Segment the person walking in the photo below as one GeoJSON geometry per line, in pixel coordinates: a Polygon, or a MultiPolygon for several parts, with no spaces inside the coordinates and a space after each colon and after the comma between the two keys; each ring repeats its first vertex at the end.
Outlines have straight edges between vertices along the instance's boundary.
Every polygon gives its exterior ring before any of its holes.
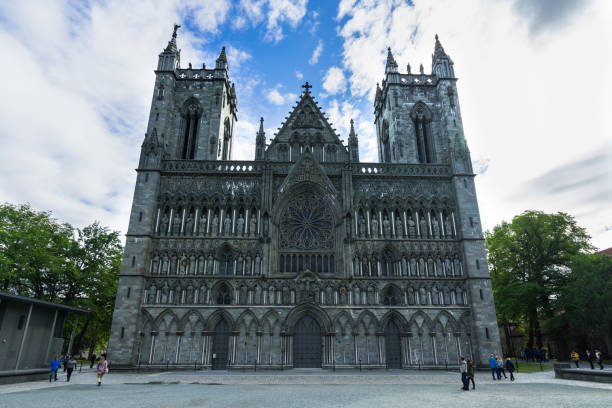
{"type": "Polygon", "coordinates": [[[469,390],[469,386],[467,374],[467,362],[466,362],[464,357],[462,355],[460,358],[460,367],[461,379],[463,386],[462,385],[462,390],[470,391],[469,390]]]}
{"type": "Polygon", "coordinates": [[[68,360],[65,364],[66,364],[67,376],[67,382],[69,382],[73,371],[76,368],[77,362],[74,358],[73,356],[70,356],[68,360]]]}
{"type": "Polygon", "coordinates": [[[56,355],[54,359],[51,361],[50,366],[51,369],[49,378],[49,382],[51,382],[54,377],[54,381],[57,381],[57,372],[61,366],[61,362],[58,355],[56,355]]]}
{"type": "Polygon", "coordinates": [[[93,353],[90,355],[90,359],[91,365],[90,363],[90,368],[93,368],[94,363],[95,364],[97,357],[95,353],[93,353]]]}
{"type": "Polygon", "coordinates": [[[594,359],[594,355],[592,351],[588,349],[584,352],[586,353],[586,357],[590,365],[591,369],[594,369],[594,365],[593,363],[594,359]]]}
{"type": "Polygon", "coordinates": [[[603,356],[600,350],[595,350],[595,355],[597,362],[600,367],[601,371],[602,370],[604,369],[603,362],[603,356]]]}
{"type": "Polygon", "coordinates": [[[471,359],[467,359],[467,380],[468,378],[467,386],[469,390],[469,384],[471,380],[472,385],[472,389],[475,389],[474,372],[474,368],[473,363],[471,359]]]}
{"type": "Polygon", "coordinates": [[[497,367],[497,361],[494,355],[495,354],[490,354],[489,365],[490,365],[491,373],[494,381],[496,379],[497,367]]]}
{"type": "Polygon", "coordinates": [[[108,363],[104,357],[105,356],[101,356],[98,362],[97,367],[97,386],[101,386],[102,379],[104,375],[104,374],[108,373],[108,363]]]}
{"type": "Polygon", "coordinates": [[[579,369],[579,364],[580,358],[578,353],[574,350],[573,350],[570,355],[571,360],[575,363],[577,369],[578,367],[579,369]]]}
{"type": "Polygon", "coordinates": [[[510,376],[510,381],[514,381],[515,379],[513,373],[515,369],[515,367],[510,358],[507,358],[505,367],[508,372],[509,372],[510,376]]]}
{"type": "Polygon", "coordinates": [[[497,365],[497,374],[498,380],[501,380],[501,376],[503,375],[505,380],[506,379],[507,379],[504,368],[504,363],[502,357],[498,355],[497,357],[496,355],[497,365]]]}

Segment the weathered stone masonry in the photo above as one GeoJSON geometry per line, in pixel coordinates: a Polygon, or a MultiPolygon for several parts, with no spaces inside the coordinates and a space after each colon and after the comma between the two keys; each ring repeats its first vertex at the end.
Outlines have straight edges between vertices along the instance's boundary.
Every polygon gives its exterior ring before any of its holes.
{"type": "Polygon", "coordinates": [[[345,367],[407,367],[456,365],[460,354],[486,365],[489,353],[501,351],[469,154],[462,128],[453,65],[437,38],[430,74],[400,73],[389,49],[384,82],[377,89],[374,109],[380,163],[360,163],[358,141],[352,125],[346,147],[319,108],[306,82],[298,103],[271,142],[266,144],[262,121],[256,137],[255,161],[232,161],[233,126],[237,118],[237,95],[230,81],[224,50],[213,68],[180,68],[175,29],[172,39],[160,55],[148,127],[142,147],[109,347],[109,358],[115,366],[238,368],[345,367]]]}

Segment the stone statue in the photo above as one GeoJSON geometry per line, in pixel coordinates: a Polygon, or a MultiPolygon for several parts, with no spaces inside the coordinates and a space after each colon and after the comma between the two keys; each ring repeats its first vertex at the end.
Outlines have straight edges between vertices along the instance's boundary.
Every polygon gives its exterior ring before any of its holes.
{"type": "Polygon", "coordinates": [[[377,217],[373,217],[371,221],[371,236],[374,238],[378,238],[379,226],[378,222],[376,218],[377,217]]]}
{"type": "Polygon", "coordinates": [[[445,234],[447,238],[449,238],[453,236],[452,227],[450,221],[448,217],[445,217],[444,228],[445,226],[445,234]]]}
{"type": "Polygon", "coordinates": [[[193,295],[194,295],[193,291],[193,287],[190,285],[189,285],[186,290],[185,293],[185,303],[188,304],[193,304],[194,302],[193,295]]]}
{"type": "Polygon", "coordinates": [[[237,221],[237,230],[236,232],[237,236],[243,236],[245,221],[245,220],[242,215],[241,213],[237,221]]]}
{"type": "Polygon", "coordinates": [[[258,253],[255,258],[255,266],[254,273],[255,275],[259,275],[260,274],[261,264],[261,259],[258,253]]]}
{"type": "Polygon", "coordinates": [[[206,273],[208,275],[212,275],[214,266],[214,258],[210,254],[208,258],[207,260],[206,273]]]}
{"type": "Polygon", "coordinates": [[[428,231],[425,219],[423,218],[425,217],[421,217],[419,224],[420,224],[420,233],[422,238],[424,238],[428,237],[428,231]]]}
{"type": "Polygon", "coordinates": [[[246,257],[245,268],[245,275],[250,275],[251,273],[251,257],[249,256],[246,257]]]}
{"type": "Polygon", "coordinates": [[[401,238],[404,236],[403,231],[403,225],[402,220],[400,216],[399,216],[395,218],[395,227],[396,237],[401,238]]]}
{"type": "Polygon", "coordinates": [[[254,216],[250,218],[249,235],[251,236],[255,236],[257,231],[257,222],[255,216],[254,216]]]}
{"type": "Polygon", "coordinates": [[[387,216],[385,216],[383,220],[383,227],[384,237],[388,237],[391,236],[391,224],[387,216]]]}
{"type": "Polygon", "coordinates": [[[227,213],[226,216],[224,220],[223,228],[223,232],[225,236],[229,236],[231,233],[231,226],[232,222],[231,219],[227,213]]]}
{"type": "Polygon", "coordinates": [[[179,274],[186,274],[188,264],[188,260],[186,256],[184,255],[182,255],[179,261],[179,274]]]}
{"type": "Polygon", "coordinates": [[[175,213],[173,220],[172,231],[173,231],[173,235],[179,235],[181,230],[181,217],[178,213],[175,213]]]}
{"type": "Polygon", "coordinates": [[[166,304],[168,302],[169,288],[167,282],[164,282],[164,285],[161,290],[161,302],[162,304],[166,304]]]}
{"type": "Polygon", "coordinates": [[[439,223],[437,219],[437,217],[433,217],[432,222],[433,237],[437,239],[441,238],[440,237],[440,228],[439,223]]]}
{"type": "Polygon", "coordinates": [[[421,75],[424,75],[424,69],[423,64],[420,64],[419,70],[421,75]]]}
{"type": "Polygon", "coordinates": [[[366,226],[366,221],[364,217],[362,215],[359,220],[359,236],[363,238],[365,236],[366,226]]]}
{"type": "Polygon", "coordinates": [[[416,224],[413,219],[411,215],[408,219],[407,223],[408,225],[408,234],[410,238],[416,238],[416,224]]]}
{"type": "Polygon", "coordinates": [[[219,219],[217,214],[216,213],[212,221],[211,235],[216,236],[218,232],[219,223],[219,219]]]}
{"type": "Polygon", "coordinates": [[[169,218],[167,214],[165,212],[162,217],[161,224],[159,228],[160,235],[166,235],[168,232],[169,222],[169,218]]]}
{"type": "Polygon", "coordinates": [[[445,260],[445,272],[446,276],[452,276],[452,271],[450,259],[447,257],[445,260]]]}
{"type": "Polygon", "coordinates": [[[205,235],[206,233],[207,222],[207,218],[204,212],[200,218],[199,225],[199,231],[200,235],[205,235]]]}
{"type": "Polygon", "coordinates": [[[185,235],[192,235],[193,231],[193,217],[190,212],[186,218],[185,225],[185,231],[184,229],[185,235]]]}

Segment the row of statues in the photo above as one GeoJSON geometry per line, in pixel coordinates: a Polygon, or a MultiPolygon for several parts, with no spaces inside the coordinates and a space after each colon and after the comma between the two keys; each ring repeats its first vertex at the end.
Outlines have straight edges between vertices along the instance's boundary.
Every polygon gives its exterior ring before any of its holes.
{"type": "Polygon", "coordinates": [[[186,215],[184,224],[183,226],[181,213],[176,212],[172,218],[172,222],[170,224],[170,218],[167,213],[163,213],[158,230],[160,235],[172,235],[176,236],[181,235],[216,236],[226,236],[253,237],[257,235],[257,221],[255,217],[250,217],[247,228],[247,223],[242,213],[239,214],[235,224],[235,231],[232,233],[232,219],[227,212],[220,226],[219,214],[215,214],[209,225],[206,213],[203,213],[199,218],[197,225],[194,224],[195,220],[191,212],[186,215]]]}
{"type": "MultiPolygon", "coordinates": [[[[444,221],[444,233],[442,233],[440,223],[436,217],[432,217],[431,222],[431,235],[427,222],[423,216],[419,221],[419,227],[417,230],[417,225],[411,214],[407,219],[407,230],[405,233],[403,222],[401,216],[394,216],[395,237],[401,238],[405,236],[409,238],[424,238],[431,237],[435,239],[441,239],[443,236],[448,238],[453,236],[451,224],[448,216],[444,221]]],[[[367,222],[363,214],[359,219],[359,227],[358,236],[361,238],[369,237],[374,238],[389,238],[393,237],[393,228],[388,216],[385,215],[382,221],[382,233],[381,233],[378,219],[374,215],[371,219],[370,224],[370,231],[368,231],[367,222]]]]}

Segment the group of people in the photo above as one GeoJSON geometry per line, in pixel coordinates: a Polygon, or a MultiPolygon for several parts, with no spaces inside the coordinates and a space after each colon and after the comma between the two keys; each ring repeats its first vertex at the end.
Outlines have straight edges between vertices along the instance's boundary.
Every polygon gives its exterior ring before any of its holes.
{"type": "MultiPolygon", "coordinates": [[[[590,351],[592,350],[587,349],[585,353],[586,354],[586,358],[590,365],[591,369],[594,369],[594,361],[596,361],[602,371],[604,369],[603,362],[603,358],[602,354],[600,350],[590,351]]],[[[580,355],[574,349],[570,354],[570,360],[576,364],[576,368],[580,368],[580,355]]]]}
{"type": "MultiPolygon", "coordinates": [[[[64,370],[67,374],[66,376],[67,382],[69,382],[73,371],[76,367],[78,361],[72,356],[67,353],[61,361],[57,355],[53,358],[50,364],[50,370],[49,383],[53,380],[57,382],[57,374],[60,368],[63,366],[64,370]]],[[[96,369],[97,375],[97,385],[101,386],[102,379],[104,374],[108,373],[108,363],[103,354],[98,360],[96,369]]],[[[93,361],[91,367],[93,367],[93,361]]]]}
{"type": "Polygon", "coordinates": [[[528,361],[539,362],[543,362],[547,361],[547,351],[544,347],[539,349],[534,347],[533,350],[527,347],[521,351],[521,359],[528,361]]]}
{"type": "MultiPolygon", "coordinates": [[[[492,353],[489,360],[489,365],[491,369],[493,380],[501,380],[502,376],[507,379],[506,370],[510,375],[510,381],[514,381],[515,379],[514,375],[515,367],[510,358],[506,360],[505,365],[501,356],[496,356],[492,353]]],[[[472,385],[472,390],[475,389],[474,372],[474,366],[472,361],[461,356],[460,359],[460,366],[461,380],[463,385],[461,390],[469,391],[470,381],[472,385]]]]}
{"type": "Polygon", "coordinates": [[[69,383],[73,370],[76,368],[77,362],[75,358],[69,354],[66,354],[61,361],[58,355],[51,361],[50,366],[51,369],[49,378],[49,382],[53,381],[51,380],[57,381],[57,373],[59,369],[63,366],[63,371],[67,373],[66,378],[69,383]]]}

